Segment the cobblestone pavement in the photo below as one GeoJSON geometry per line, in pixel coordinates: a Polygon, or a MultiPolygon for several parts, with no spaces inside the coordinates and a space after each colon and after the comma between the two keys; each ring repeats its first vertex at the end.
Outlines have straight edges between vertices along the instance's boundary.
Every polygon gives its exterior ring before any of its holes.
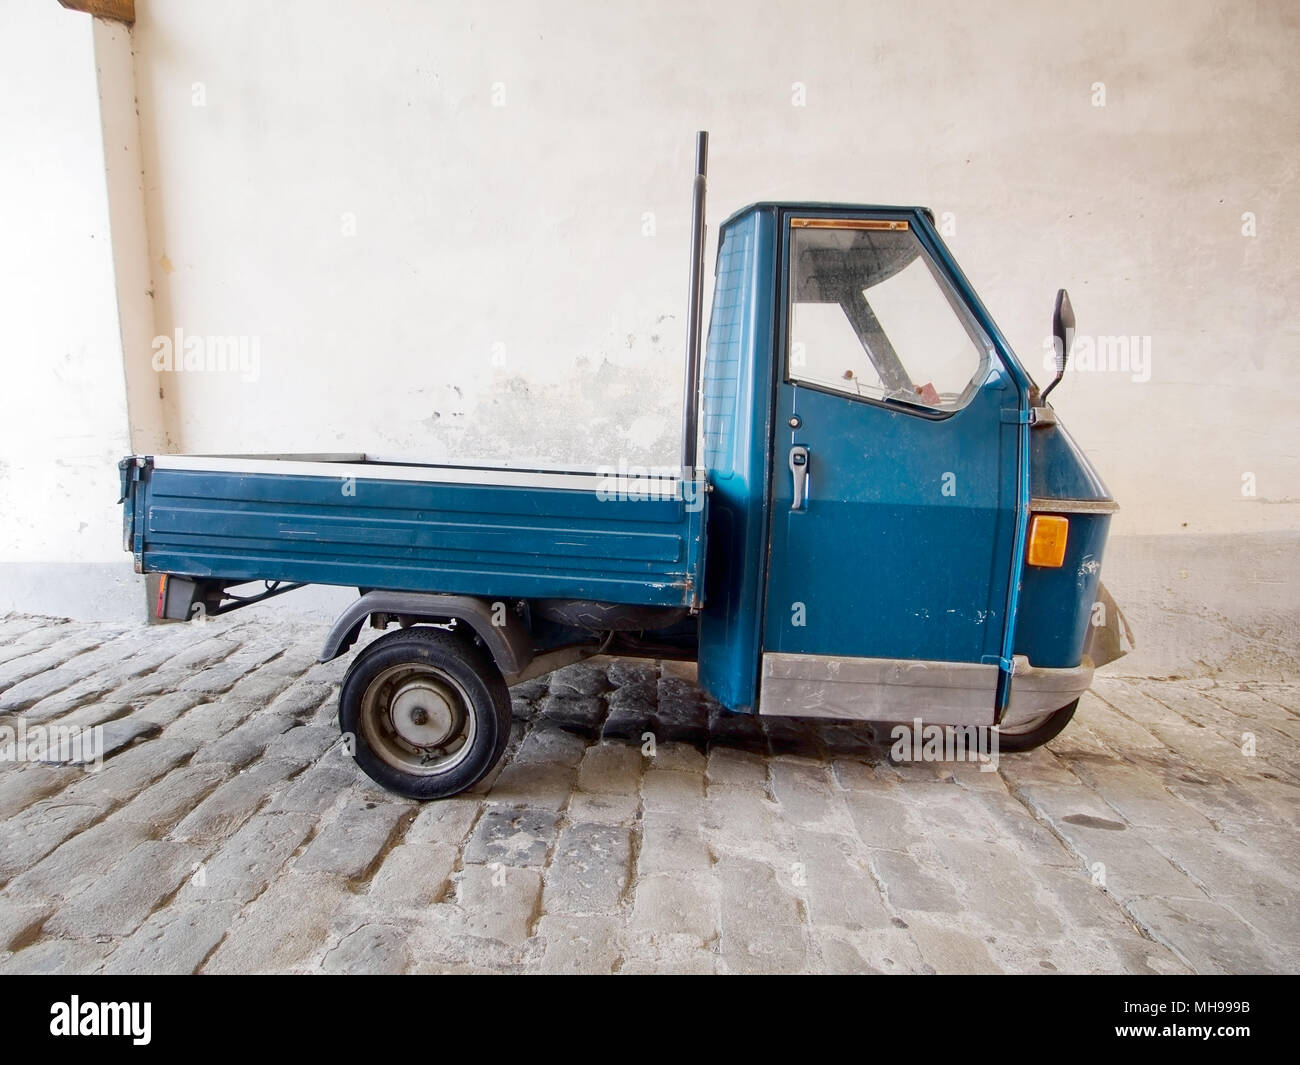
{"type": "Polygon", "coordinates": [[[1274,684],[1099,679],[1072,726],[1045,751],[1002,757],[997,773],[966,763],[895,765],[863,726],[756,720],[726,713],[699,694],[680,665],[598,659],[514,688],[516,725],[503,766],[470,795],[423,806],[387,795],[357,770],[338,738],[335,697],[347,662],[315,663],[323,630],[225,618],[190,626],[112,627],[11,615],[0,620],[0,727],[38,726],[102,724],[107,755],[100,771],[30,762],[0,762],[0,972],[822,972],[1249,972],[1299,969],[1300,688],[1274,684]]]}

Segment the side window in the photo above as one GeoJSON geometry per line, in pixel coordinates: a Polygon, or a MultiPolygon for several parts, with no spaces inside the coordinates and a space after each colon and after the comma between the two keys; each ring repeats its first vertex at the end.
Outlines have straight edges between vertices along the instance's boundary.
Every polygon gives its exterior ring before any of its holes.
{"type": "Polygon", "coordinates": [[[904,403],[933,411],[954,411],[965,405],[986,374],[992,355],[991,345],[935,267],[906,221],[791,219],[788,375],[790,380],[856,397],[904,403]]]}

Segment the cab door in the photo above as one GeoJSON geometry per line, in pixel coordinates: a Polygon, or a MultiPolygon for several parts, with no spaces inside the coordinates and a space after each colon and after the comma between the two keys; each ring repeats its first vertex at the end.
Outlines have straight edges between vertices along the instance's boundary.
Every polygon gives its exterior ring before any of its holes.
{"type": "Polygon", "coordinates": [[[760,677],[760,713],[992,725],[1011,580],[1016,514],[1019,386],[999,360],[993,343],[945,268],[938,238],[918,211],[846,213],[791,210],[782,218],[783,311],[778,330],[769,553],[760,677]]]}

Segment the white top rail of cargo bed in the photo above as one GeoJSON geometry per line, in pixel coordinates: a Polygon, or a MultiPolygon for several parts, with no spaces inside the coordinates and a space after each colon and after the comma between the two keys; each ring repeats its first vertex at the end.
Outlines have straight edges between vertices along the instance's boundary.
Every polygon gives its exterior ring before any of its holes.
{"type": "Polygon", "coordinates": [[[648,468],[644,476],[636,466],[622,466],[587,471],[548,471],[494,467],[465,467],[356,460],[362,456],[229,456],[154,455],[154,468],[240,474],[261,474],[459,484],[616,493],[623,497],[680,498],[682,478],[675,474],[663,474],[648,468]]]}

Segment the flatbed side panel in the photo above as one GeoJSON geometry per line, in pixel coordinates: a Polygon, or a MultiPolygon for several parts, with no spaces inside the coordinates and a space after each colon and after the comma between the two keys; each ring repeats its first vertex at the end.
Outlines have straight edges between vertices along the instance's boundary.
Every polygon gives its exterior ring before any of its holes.
{"type": "Polygon", "coordinates": [[[705,512],[679,499],[624,497],[583,489],[398,480],[381,477],[236,472],[165,467],[146,469],[141,481],[145,501],[135,531],[143,540],[144,569],[225,580],[274,580],[510,598],[568,597],[662,606],[699,605],[705,512]]]}

